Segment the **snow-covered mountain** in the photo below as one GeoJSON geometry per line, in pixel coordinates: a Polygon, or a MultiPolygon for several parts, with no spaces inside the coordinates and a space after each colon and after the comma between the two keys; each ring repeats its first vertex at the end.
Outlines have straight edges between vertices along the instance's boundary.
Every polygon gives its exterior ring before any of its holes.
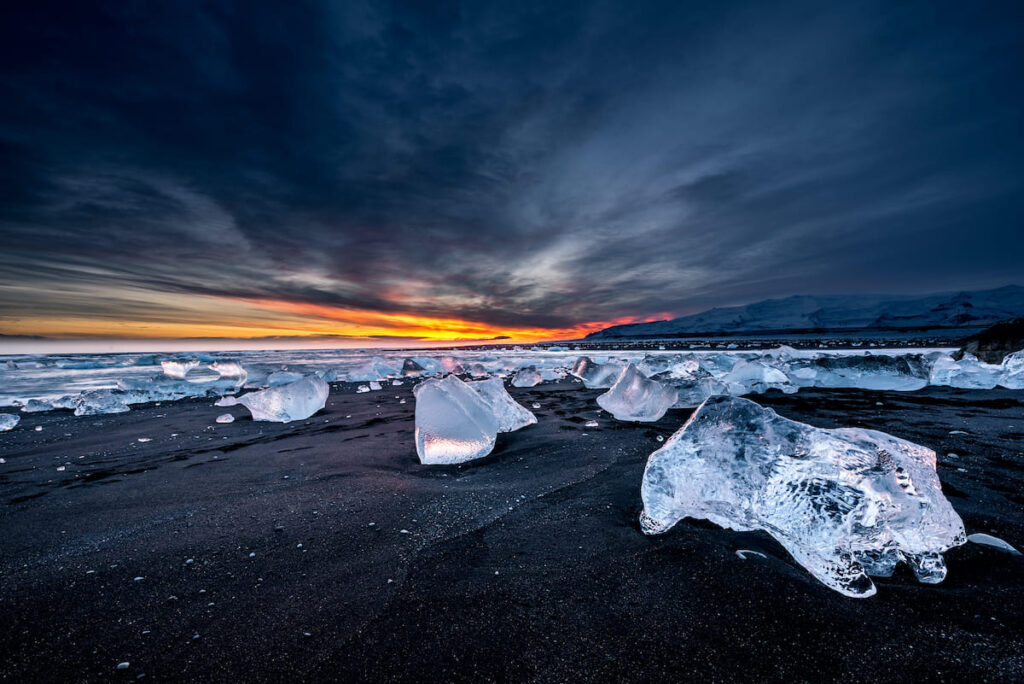
{"type": "Polygon", "coordinates": [[[866,330],[980,329],[1005,319],[1024,316],[1024,287],[1010,285],[993,290],[947,293],[921,296],[867,295],[828,296],[794,296],[782,299],[771,299],[744,306],[716,308],[697,314],[665,321],[614,326],[591,334],[587,338],[622,338],[671,336],[685,334],[742,333],[829,330],[866,330]]]}

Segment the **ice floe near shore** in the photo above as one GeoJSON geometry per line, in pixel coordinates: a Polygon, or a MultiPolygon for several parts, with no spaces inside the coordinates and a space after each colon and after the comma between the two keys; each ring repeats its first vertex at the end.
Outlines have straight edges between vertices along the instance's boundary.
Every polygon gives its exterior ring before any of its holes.
{"type": "Polygon", "coordinates": [[[803,566],[828,587],[851,597],[868,597],[877,591],[868,575],[889,576],[898,562],[906,562],[920,581],[933,584],[945,578],[946,570],[941,552],[967,541],[962,521],[940,490],[934,451],[878,431],[854,428],[822,429],[780,417],[774,412],[746,399],[716,395],[700,406],[687,423],[649,458],[642,481],[641,494],[644,506],[640,524],[646,534],[663,533],[685,517],[705,519],[731,530],[766,530],[803,566]]]}

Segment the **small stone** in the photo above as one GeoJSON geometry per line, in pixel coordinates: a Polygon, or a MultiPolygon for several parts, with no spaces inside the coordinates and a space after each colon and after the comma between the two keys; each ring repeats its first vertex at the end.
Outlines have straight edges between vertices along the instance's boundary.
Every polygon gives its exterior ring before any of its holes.
{"type": "Polygon", "coordinates": [[[130,663],[126,661],[118,664],[116,669],[119,670],[125,670],[129,668],[130,664],[130,663]]]}

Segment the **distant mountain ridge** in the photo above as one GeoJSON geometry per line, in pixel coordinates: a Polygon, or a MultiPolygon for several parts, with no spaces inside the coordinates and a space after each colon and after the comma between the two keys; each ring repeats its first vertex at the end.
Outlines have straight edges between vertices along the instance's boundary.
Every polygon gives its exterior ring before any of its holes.
{"type": "Polygon", "coordinates": [[[890,295],[793,296],[781,299],[770,299],[743,306],[714,308],[701,313],[664,321],[613,326],[587,335],[587,339],[659,337],[699,334],[777,333],[805,331],[980,329],[1002,320],[1024,316],[1024,286],[1010,285],[999,288],[981,291],[902,296],[890,295]]]}

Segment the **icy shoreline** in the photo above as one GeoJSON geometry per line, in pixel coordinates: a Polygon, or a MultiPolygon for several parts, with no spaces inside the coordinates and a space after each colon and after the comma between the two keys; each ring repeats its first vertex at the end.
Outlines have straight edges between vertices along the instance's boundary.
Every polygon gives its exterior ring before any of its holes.
{"type": "Polygon", "coordinates": [[[705,349],[687,351],[570,349],[557,347],[468,350],[397,351],[357,350],[252,352],[224,352],[188,355],[123,354],[0,356],[0,407],[29,412],[71,408],[81,415],[126,411],[133,404],[197,397],[217,397],[272,387],[314,374],[327,381],[379,382],[442,376],[453,373],[476,378],[494,377],[511,378],[528,373],[536,380],[551,381],[569,377],[583,353],[598,367],[606,364],[612,382],[618,368],[633,363],[642,374],[678,391],[676,408],[694,406],[711,394],[753,395],[772,387],[793,393],[804,386],[907,390],[934,385],[985,389],[1000,385],[1012,389],[1024,386],[1024,360],[1018,352],[998,367],[969,358],[953,361],[951,348],[905,349],[799,350],[784,346],[769,350],[705,349]]]}

